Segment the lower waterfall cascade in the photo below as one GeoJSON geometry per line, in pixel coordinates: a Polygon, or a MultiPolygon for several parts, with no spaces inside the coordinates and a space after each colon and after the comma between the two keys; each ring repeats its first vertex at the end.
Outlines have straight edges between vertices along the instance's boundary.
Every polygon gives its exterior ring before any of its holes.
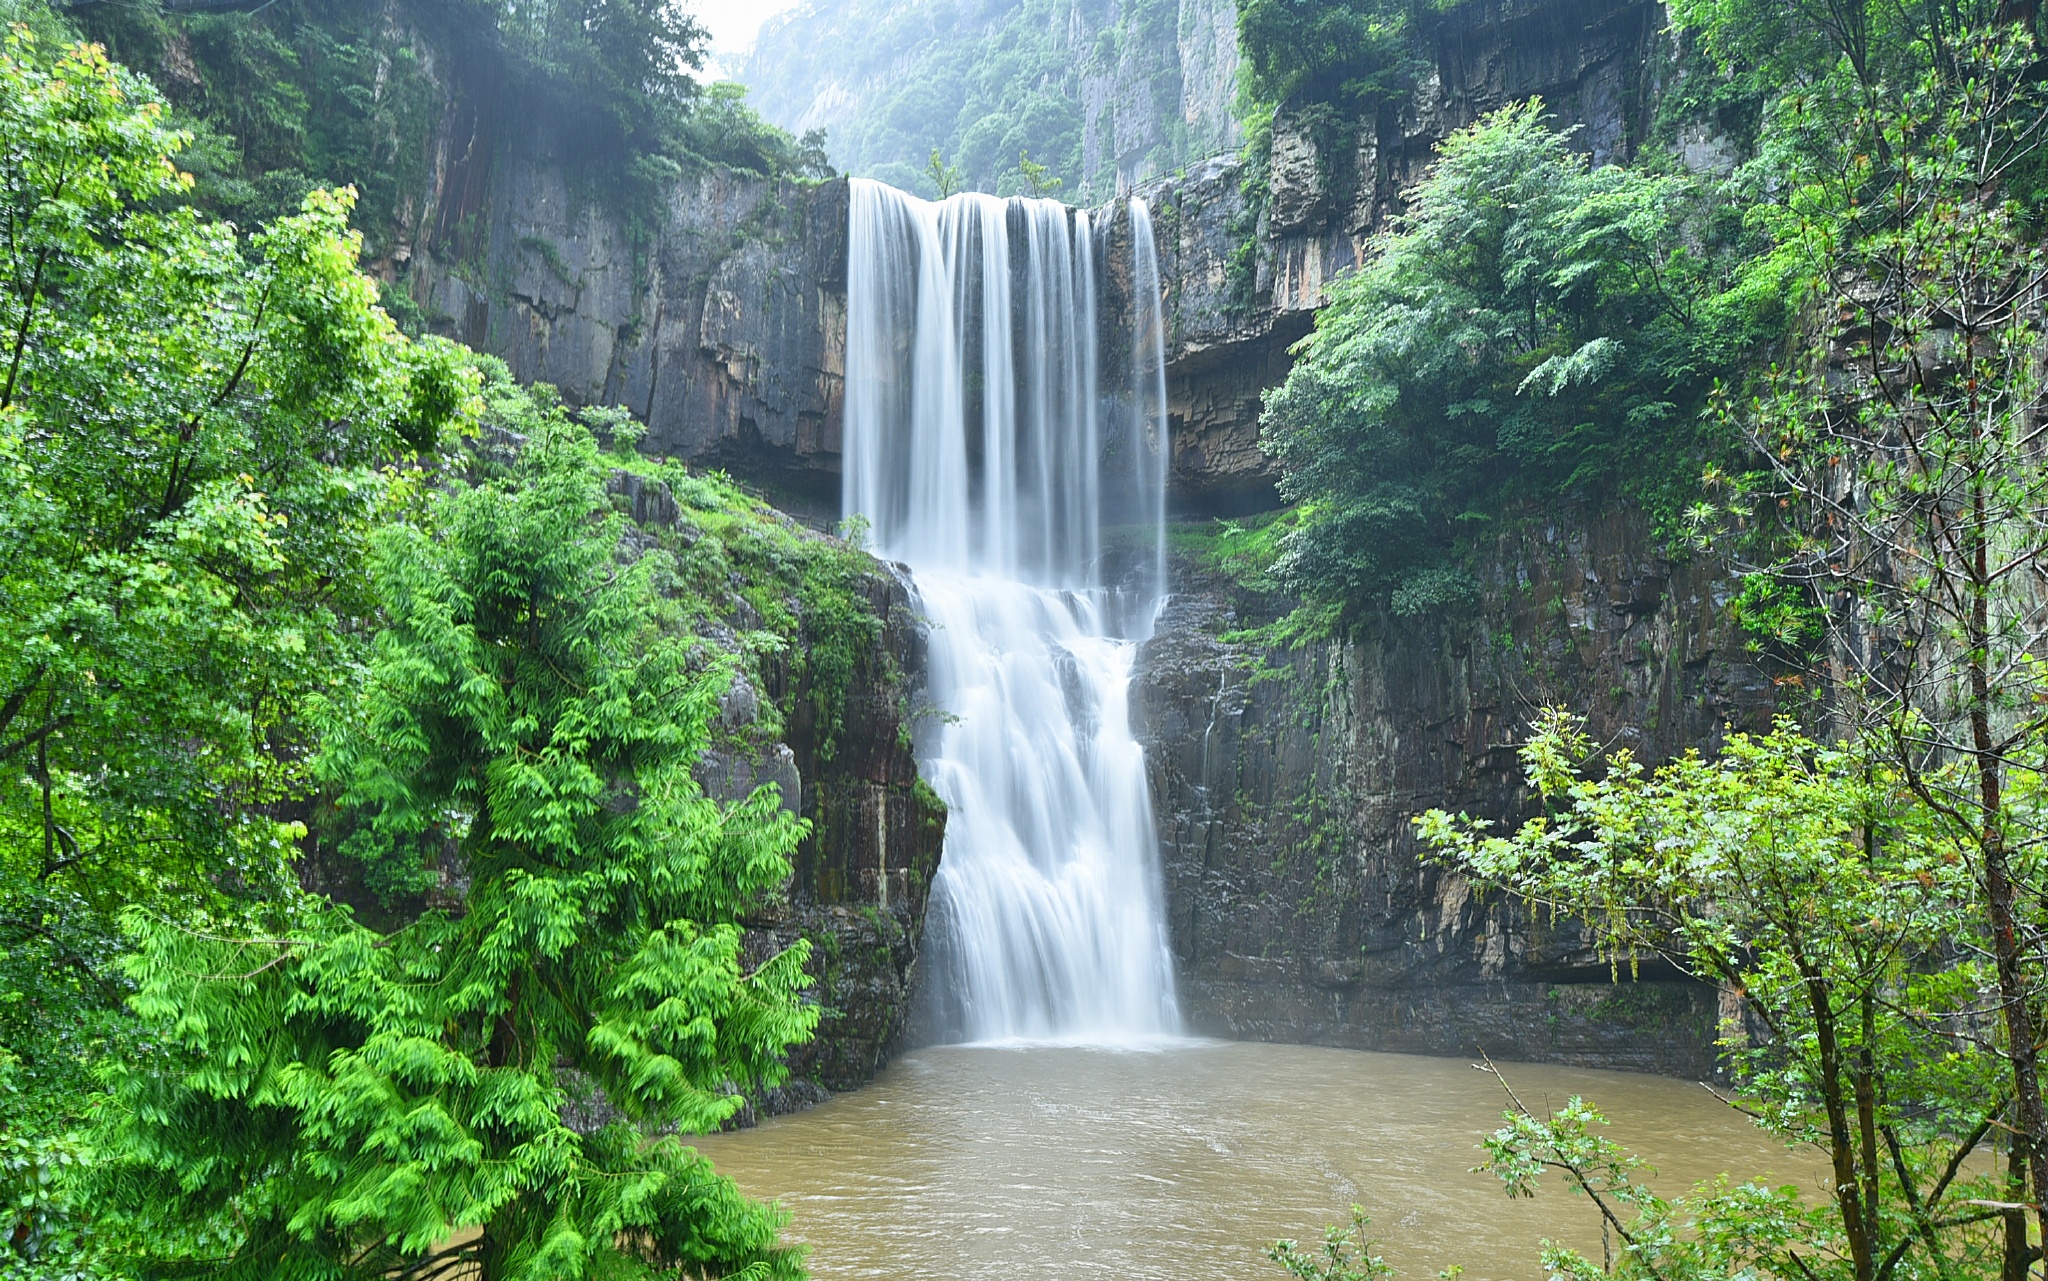
{"type": "Polygon", "coordinates": [[[1120,1043],[1174,1035],[1180,1027],[1145,757],[1130,728],[1131,662],[1163,599],[1166,424],[1160,290],[1149,216],[1142,200],[1125,201],[1132,262],[1130,324],[1103,333],[1096,261],[1115,221],[1049,201],[962,194],[934,205],[873,181],[853,180],[850,201],[843,512],[866,526],[877,554],[910,567],[917,609],[928,624],[928,679],[935,715],[920,738],[921,765],[950,814],[927,927],[926,964],[938,1035],[955,1040],[1120,1043]]]}

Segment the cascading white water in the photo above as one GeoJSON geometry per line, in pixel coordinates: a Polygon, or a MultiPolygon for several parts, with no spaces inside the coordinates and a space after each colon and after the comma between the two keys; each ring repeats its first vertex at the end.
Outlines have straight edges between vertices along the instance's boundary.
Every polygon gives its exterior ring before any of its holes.
{"type": "Polygon", "coordinates": [[[1095,233],[1087,214],[1050,201],[962,195],[935,205],[873,182],[854,180],[851,194],[843,499],[846,515],[866,520],[878,552],[909,564],[928,631],[930,692],[944,717],[924,747],[928,777],[951,811],[927,929],[928,974],[946,1032],[967,1040],[1125,1041],[1175,1033],[1179,1025],[1144,756],[1129,727],[1129,688],[1135,644],[1151,623],[1163,585],[1164,390],[1156,264],[1144,205],[1130,201],[1135,303],[1130,364],[1106,382],[1099,352],[1095,233]],[[1114,588],[1104,578],[1111,558],[1127,566],[1114,588]]]}

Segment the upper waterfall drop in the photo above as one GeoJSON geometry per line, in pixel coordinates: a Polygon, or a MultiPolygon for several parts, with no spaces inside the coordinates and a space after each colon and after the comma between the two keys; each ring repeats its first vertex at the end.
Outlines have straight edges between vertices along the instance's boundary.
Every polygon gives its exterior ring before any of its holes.
{"type": "Polygon", "coordinates": [[[867,180],[851,182],[843,500],[845,515],[867,521],[878,552],[911,566],[919,609],[929,622],[931,694],[944,717],[922,745],[926,773],[951,812],[927,930],[928,981],[944,1032],[966,1040],[1043,1039],[1116,1043],[1180,1030],[1144,755],[1128,723],[1131,660],[1162,599],[1166,426],[1158,274],[1145,206],[1129,201],[1133,322],[1111,336],[1129,355],[1104,364],[1097,264],[1105,228],[1058,202],[961,194],[937,205],[867,180]]]}

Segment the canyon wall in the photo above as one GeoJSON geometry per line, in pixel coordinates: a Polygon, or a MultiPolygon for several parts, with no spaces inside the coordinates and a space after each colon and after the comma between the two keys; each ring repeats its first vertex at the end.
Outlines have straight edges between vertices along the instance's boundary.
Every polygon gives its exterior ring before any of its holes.
{"type": "MultiPolygon", "coordinates": [[[[1513,746],[1535,709],[1558,702],[1591,715],[1594,733],[1656,758],[1769,722],[1774,691],[1725,617],[1730,578],[1711,564],[1667,560],[1628,511],[1511,515],[1483,565],[1484,600],[1460,615],[1373,620],[1352,637],[1267,653],[1232,635],[1280,616],[1292,603],[1255,594],[1181,557],[1171,606],[1140,657],[1134,709],[1150,758],[1185,1005],[1203,1032],[1444,1053],[1470,1051],[1689,1073],[1709,1071],[1717,994],[1668,973],[1613,974],[1578,931],[1484,898],[1419,858],[1409,819],[1435,805],[1506,820],[1527,812],[1513,746]]],[[[436,148],[435,212],[405,275],[431,323],[505,358],[519,377],[554,381],[573,402],[622,404],[647,422],[646,451],[735,471],[818,524],[835,517],[844,368],[846,188],[706,172],[676,182],[657,223],[640,231],[569,189],[543,137],[494,146],[484,126],[451,113],[436,148]]],[[[1554,105],[1595,159],[1626,156],[1642,139],[1669,56],[1661,7],[1628,0],[1482,0],[1446,15],[1415,98],[1360,130],[1350,156],[1322,156],[1315,131],[1282,115],[1262,169],[1222,156],[1141,187],[1155,217],[1167,311],[1173,508],[1187,518],[1265,510],[1277,502],[1277,469],[1258,443],[1260,393],[1280,380],[1334,278],[1361,260],[1442,137],[1490,109],[1536,93],[1554,105]]],[[[823,761],[796,736],[783,745],[817,827],[785,913],[760,923],[763,941],[812,933],[831,1023],[799,1074],[832,1089],[865,1079],[900,1029],[938,831],[894,722],[878,713],[851,736],[845,759],[823,761]]],[[[1131,220],[1113,204],[1102,219],[1106,334],[1128,331],[1131,220]]],[[[875,607],[891,620],[882,650],[911,656],[918,632],[880,576],[875,607]]]]}
{"type": "Polygon", "coordinates": [[[794,509],[836,513],[840,407],[844,373],[845,182],[810,185],[713,168],[674,181],[651,225],[576,189],[544,130],[509,140],[453,97],[429,152],[432,175],[414,233],[403,241],[402,258],[370,265],[399,280],[428,327],[503,358],[518,379],[552,382],[571,403],[621,405],[646,424],[643,451],[744,474],[794,509]]]}
{"type": "MultiPolygon", "coordinates": [[[[1243,635],[1286,614],[1294,602],[1246,590],[1187,554],[1176,559],[1175,596],[1139,660],[1134,704],[1152,771],[1184,1005],[1199,1032],[1451,1055],[1470,1052],[1697,1075],[1711,1073],[1719,994],[1670,971],[1615,972],[1575,924],[1540,919],[1430,864],[1414,839],[1412,817],[1432,807],[1512,821],[1532,812],[1514,749],[1536,711],[1561,704],[1588,716],[1595,739],[1653,760],[1716,745],[1727,728],[1767,728],[1776,692],[1725,611],[1738,585],[1721,565],[1667,557],[1637,514],[1614,510],[1500,514],[1503,533],[1475,567],[1485,589],[1474,607],[1422,617],[1369,618],[1352,636],[1268,651],[1243,635]]],[[[1185,516],[1232,516],[1275,506],[1278,470],[1257,439],[1262,392],[1281,381],[1335,278],[1361,261],[1445,136],[1502,105],[1540,95],[1595,163],[1626,159],[1643,140],[1676,61],[1661,6],[1633,0],[1485,0],[1445,14],[1414,97],[1357,128],[1351,155],[1320,155],[1321,131],[1281,113],[1263,170],[1226,156],[1139,188],[1155,214],[1167,298],[1173,506],[1185,516]]],[[[1701,169],[1726,164],[1726,146],[1704,134],[1683,158],[1701,169]]],[[[1109,277],[1118,289],[1131,279],[1112,224],[1109,277]]]]}
{"type": "Polygon", "coordinates": [[[1724,608],[1735,587],[1717,565],[1659,557],[1638,517],[1616,511],[1513,520],[1479,566],[1483,596],[1473,608],[1429,617],[1369,619],[1353,636],[1270,650],[1242,636],[1291,607],[1180,558],[1174,598],[1137,661],[1134,712],[1151,769],[1184,1009],[1197,1032],[1437,1054],[1469,1053],[1697,1075],[1711,1073],[1718,994],[1655,965],[1617,973],[1578,926],[1537,916],[1429,863],[1415,838],[1411,819],[1431,807],[1514,821],[1533,812],[1514,748],[1539,709],[1560,704],[1586,715],[1595,740],[1653,760],[1716,745],[1726,727],[1767,728],[1775,705],[1773,681],[1753,662],[1724,608]]]}

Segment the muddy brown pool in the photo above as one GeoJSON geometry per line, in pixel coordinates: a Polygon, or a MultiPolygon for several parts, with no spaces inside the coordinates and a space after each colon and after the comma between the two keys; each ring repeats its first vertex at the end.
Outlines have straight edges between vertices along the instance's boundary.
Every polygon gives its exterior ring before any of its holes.
{"type": "MultiPolygon", "coordinates": [[[[1273,1237],[1313,1238],[1357,1201],[1372,1217],[1380,1252],[1408,1278],[1429,1278],[1449,1264],[1463,1264],[1466,1281],[1539,1279],[1538,1242],[1547,1237],[1599,1252],[1598,1220],[1589,1202],[1552,1183],[1534,1201],[1509,1201],[1492,1175],[1471,1172],[1506,1102],[1497,1081],[1462,1060],[1250,1043],[1176,1042],[1145,1049],[945,1047],[912,1052],[866,1088],[746,1132],[702,1138],[697,1145],[752,1195],[779,1200],[793,1215],[787,1235],[811,1245],[810,1267],[817,1278],[910,1277],[965,1281],[1104,1277],[1199,1281],[1283,1276],[1261,1253],[1273,1237]]],[[[1821,1166],[1809,1153],[1790,1152],[1694,1083],[1622,1073],[1503,1063],[1502,1070],[1530,1107],[1558,1106],[1577,1093],[1597,1103],[1613,1123],[1607,1132],[1658,1167],[1653,1187],[1670,1194],[1720,1174],[1798,1184],[1811,1196],[1822,1195],[1821,1166]]]]}

